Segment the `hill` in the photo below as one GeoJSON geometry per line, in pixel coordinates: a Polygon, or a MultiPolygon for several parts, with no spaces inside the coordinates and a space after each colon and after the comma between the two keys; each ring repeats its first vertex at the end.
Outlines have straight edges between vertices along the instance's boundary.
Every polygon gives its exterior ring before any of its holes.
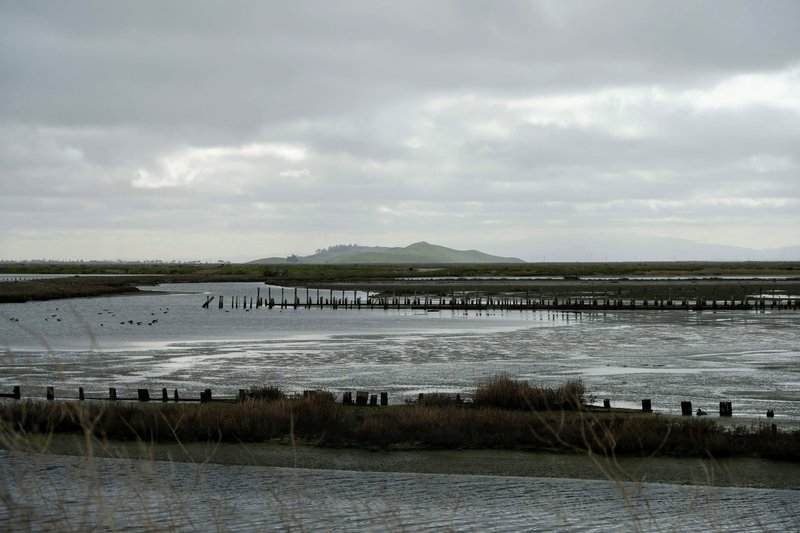
{"type": "Polygon", "coordinates": [[[253,264],[278,264],[289,263],[312,264],[476,264],[499,263],[524,263],[521,259],[516,258],[495,256],[475,250],[462,251],[423,242],[418,242],[405,247],[370,247],[354,245],[339,245],[317,251],[314,255],[304,256],[292,256],[288,258],[264,258],[249,262],[253,264]]]}

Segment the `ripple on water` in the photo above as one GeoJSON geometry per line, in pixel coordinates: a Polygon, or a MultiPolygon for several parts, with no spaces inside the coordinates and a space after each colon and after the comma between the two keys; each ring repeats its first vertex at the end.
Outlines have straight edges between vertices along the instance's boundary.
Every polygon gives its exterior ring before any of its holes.
{"type": "Polygon", "coordinates": [[[403,473],[387,473],[179,463],[117,459],[38,456],[1,451],[9,504],[0,509],[0,520],[8,526],[38,529],[68,524],[73,530],[101,526],[105,529],[205,529],[246,530],[299,529],[315,531],[341,530],[410,529],[430,531],[518,530],[545,531],[578,529],[587,531],[684,530],[788,531],[798,527],[797,492],[787,490],[734,488],[588,480],[403,473]]]}

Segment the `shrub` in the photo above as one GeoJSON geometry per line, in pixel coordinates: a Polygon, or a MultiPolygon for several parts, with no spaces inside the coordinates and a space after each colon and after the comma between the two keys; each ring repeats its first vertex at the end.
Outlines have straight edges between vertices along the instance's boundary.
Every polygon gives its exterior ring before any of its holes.
{"type": "Polygon", "coordinates": [[[246,398],[249,399],[263,401],[273,401],[285,399],[286,397],[285,393],[279,388],[275,386],[265,386],[253,385],[246,392],[246,398]]]}
{"type": "Polygon", "coordinates": [[[475,403],[480,406],[515,410],[579,410],[584,402],[584,386],[581,380],[572,380],[557,388],[535,387],[524,381],[514,380],[504,375],[498,375],[479,385],[475,395],[475,403]]]}

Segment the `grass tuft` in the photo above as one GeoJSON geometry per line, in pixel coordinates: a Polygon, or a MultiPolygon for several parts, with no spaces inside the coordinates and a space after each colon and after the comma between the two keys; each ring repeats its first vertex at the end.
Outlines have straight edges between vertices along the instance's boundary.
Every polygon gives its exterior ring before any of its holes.
{"type": "Polygon", "coordinates": [[[515,410],[535,410],[539,411],[556,410],[578,410],[584,405],[584,383],[579,380],[571,380],[556,388],[531,386],[527,381],[514,380],[506,375],[498,375],[478,385],[474,401],[478,406],[515,410]]]}

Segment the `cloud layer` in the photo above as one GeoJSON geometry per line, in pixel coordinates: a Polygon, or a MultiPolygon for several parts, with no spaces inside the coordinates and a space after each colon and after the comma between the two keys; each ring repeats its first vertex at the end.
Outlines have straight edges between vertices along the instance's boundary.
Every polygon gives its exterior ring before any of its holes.
{"type": "Polygon", "coordinates": [[[539,261],[556,241],[560,260],[669,258],[660,237],[753,248],[800,245],[800,32],[795,31],[800,9],[796,2],[690,2],[259,2],[3,3],[0,9],[0,234],[4,258],[249,258],[300,253],[342,242],[392,246],[423,240],[539,261]],[[609,253],[607,242],[630,238],[638,249],[609,253]]]}

